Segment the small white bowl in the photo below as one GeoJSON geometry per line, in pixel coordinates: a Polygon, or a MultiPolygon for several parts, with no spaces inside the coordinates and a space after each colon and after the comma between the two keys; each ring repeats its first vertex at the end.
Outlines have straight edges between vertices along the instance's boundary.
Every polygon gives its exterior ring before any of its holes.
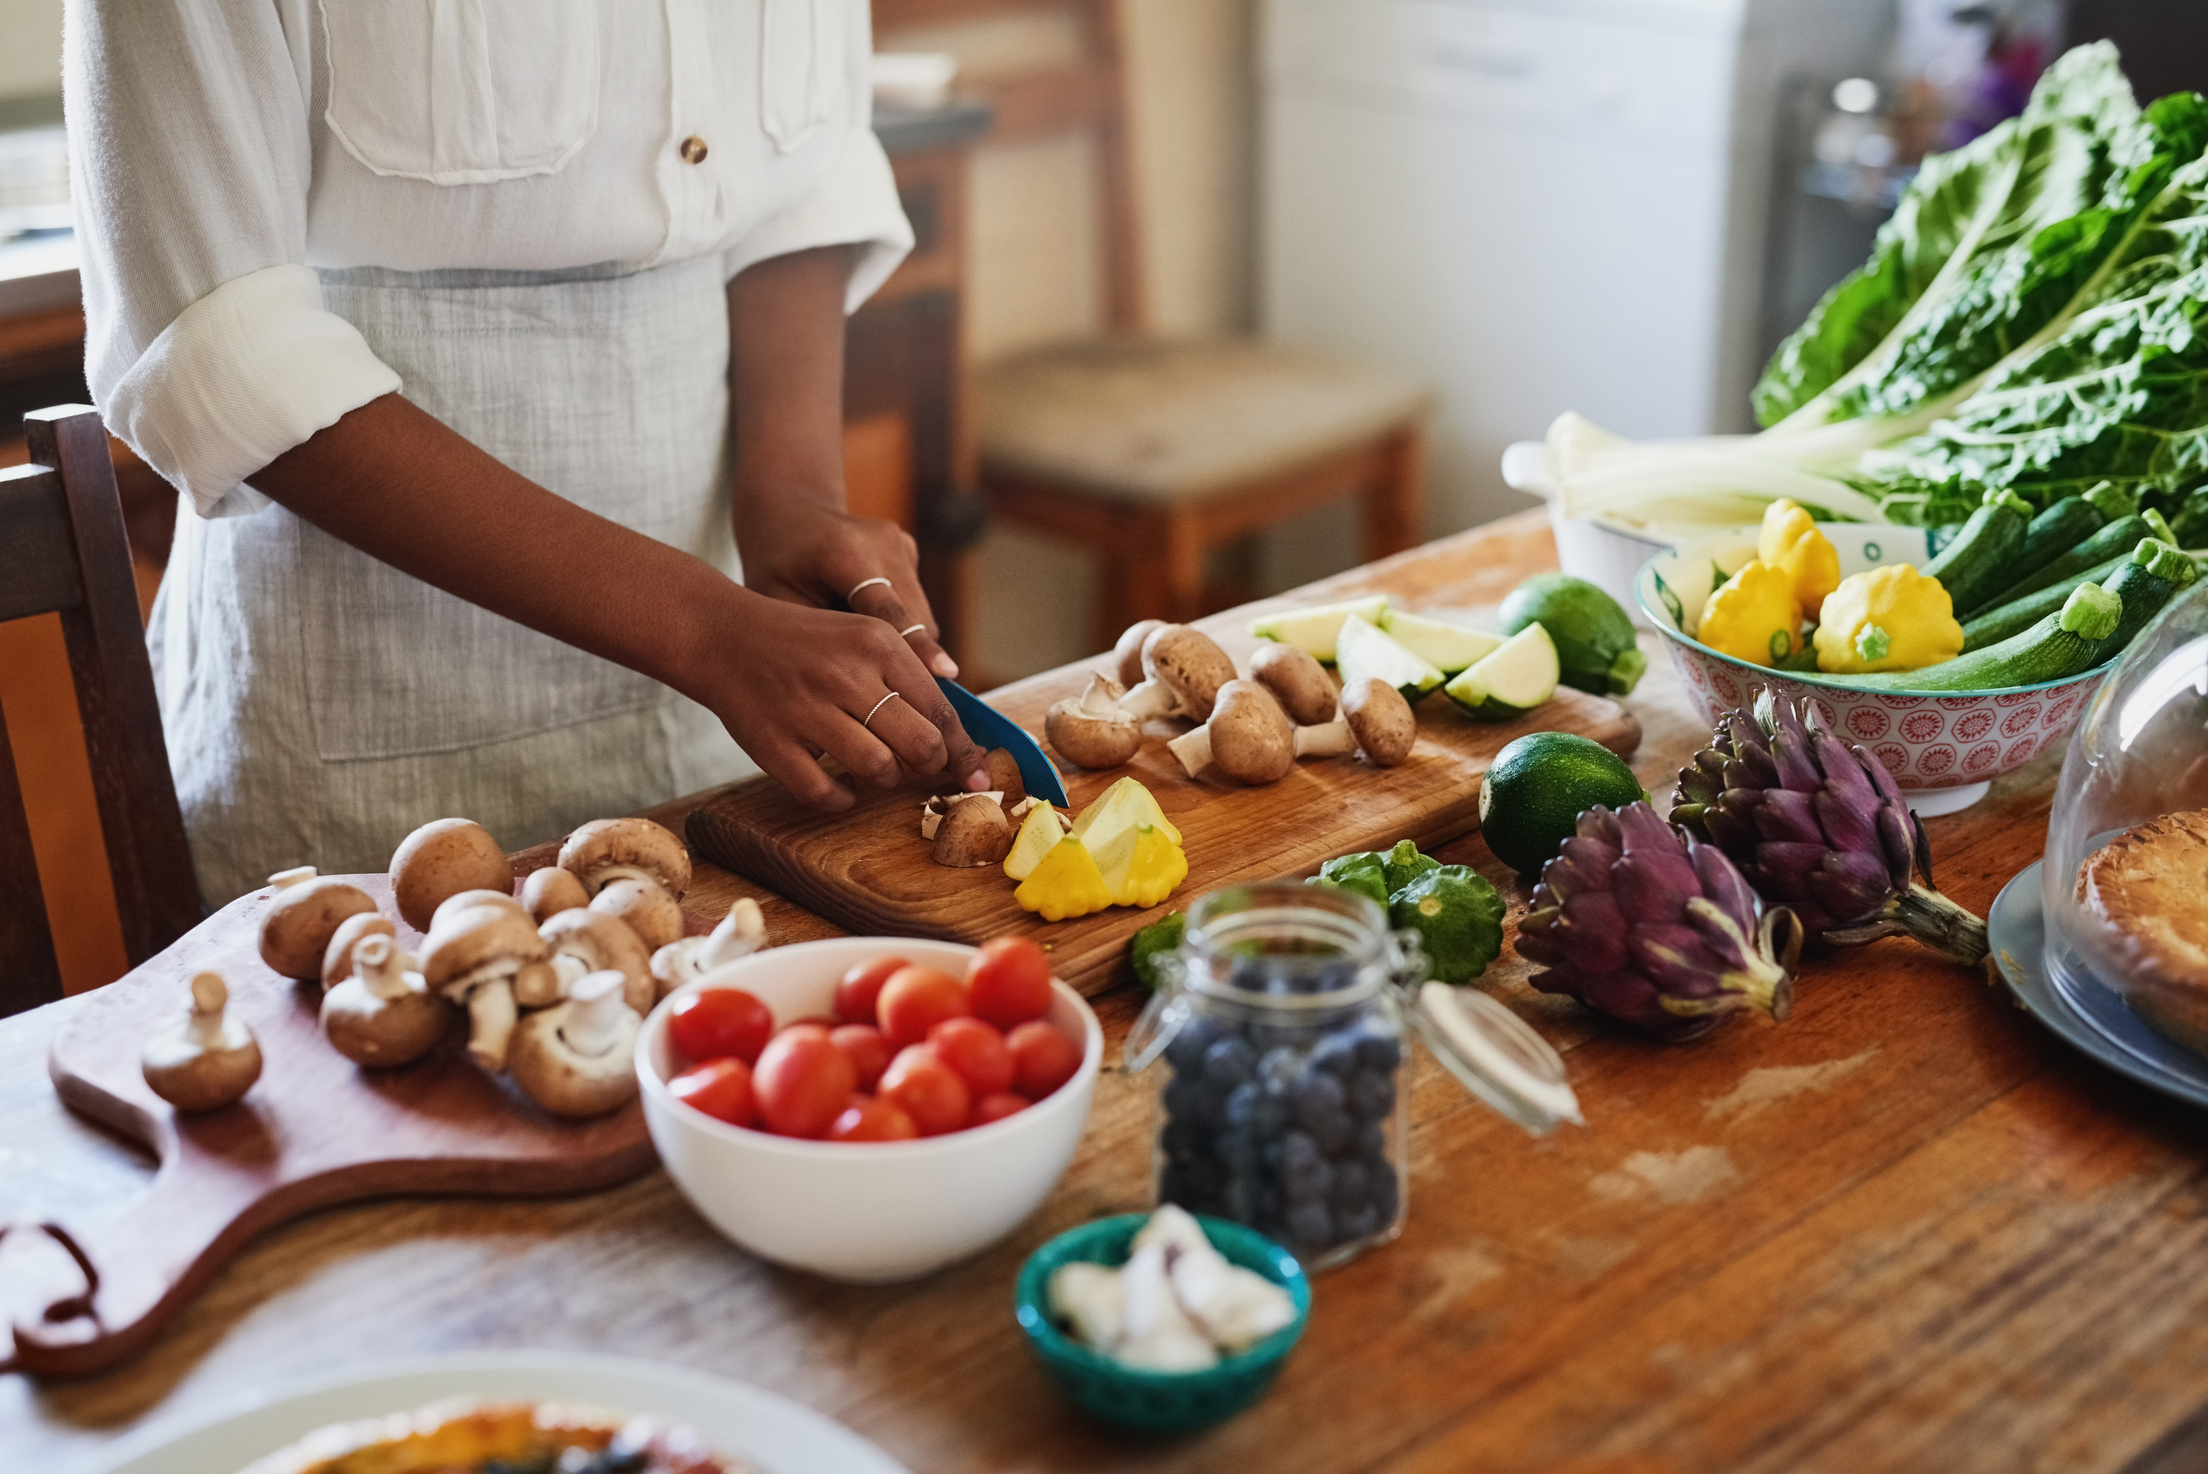
{"type": "Polygon", "coordinates": [[[1074,989],[1053,978],[1055,998],[1044,1019],[1083,1046],[1081,1067],[1060,1089],[1009,1118],[964,1131],[906,1142],[842,1143],[794,1139],[730,1125],[676,1101],[665,1082],[676,1070],[666,1024],[673,1000],[705,984],[742,987],[772,1008],[777,1027],[800,1018],[832,1015],[835,983],[853,965],[888,953],[962,977],[977,948],[956,943],[877,937],[817,941],[764,950],[683,987],[655,1008],[642,1027],[635,1057],[648,1129],[661,1159],[686,1199],[727,1238],[761,1258],[844,1282],[885,1283],[913,1279],[980,1252],[1006,1235],[1041,1204],[1066,1169],[1085,1128],[1102,1053],[1102,1031],[1094,1013],[1074,989]]]}

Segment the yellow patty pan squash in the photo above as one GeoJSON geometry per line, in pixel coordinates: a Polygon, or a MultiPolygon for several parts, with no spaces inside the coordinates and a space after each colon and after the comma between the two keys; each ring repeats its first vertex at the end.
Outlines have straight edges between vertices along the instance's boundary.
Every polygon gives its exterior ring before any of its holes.
{"type": "Polygon", "coordinates": [[[1805,611],[1817,610],[1841,581],[1838,553],[1806,509],[1790,499],[1782,498],[1768,505],[1759,532],[1757,560],[1786,572],[1793,581],[1796,603],[1805,611]]]}
{"type": "Polygon", "coordinates": [[[1910,564],[1886,566],[1849,576],[1823,602],[1814,639],[1818,670],[1830,673],[1859,673],[1916,669],[1949,660],[1962,653],[1964,633],[1953,613],[1951,598],[1937,578],[1924,575],[1910,564]]]}
{"type": "Polygon", "coordinates": [[[1802,617],[1792,575],[1759,559],[1750,560],[1728,580],[1711,593],[1703,609],[1697,636],[1702,643],[1722,654],[1757,665],[1776,665],[1797,651],[1802,617]]]}
{"type": "Polygon", "coordinates": [[[1018,886],[1013,897],[1021,907],[1053,922],[1091,914],[1113,904],[1113,895],[1089,849],[1080,840],[1069,835],[1054,846],[1018,886]]]}

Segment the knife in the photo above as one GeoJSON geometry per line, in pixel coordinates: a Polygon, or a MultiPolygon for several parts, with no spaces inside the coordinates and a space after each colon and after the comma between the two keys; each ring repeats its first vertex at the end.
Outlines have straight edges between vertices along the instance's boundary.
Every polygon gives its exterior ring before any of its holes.
{"type": "Polygon", "coordinates": [[[1016,761],[1025,790],[1062,808],[1071,806],[1061,776],[1039,743],[1024,729],[954,681],[938,676],[936,681],[952,705],[965,731],[984,750],[1001,747],[1009,751],[1016,761]]]}

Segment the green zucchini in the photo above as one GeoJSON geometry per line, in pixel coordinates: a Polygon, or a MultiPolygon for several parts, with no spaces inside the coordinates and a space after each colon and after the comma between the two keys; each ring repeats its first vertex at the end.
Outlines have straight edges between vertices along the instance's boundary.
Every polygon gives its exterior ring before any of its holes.
{"type": "Polygon", "coordinates": [[[2081,495],[2059,499],[2029,523],[2021,546],[2011,560],[1998,587],[1973,607],[1957,607],[1958,615],[1974,614],[2005,602],[2006,592],[2092,536],[2109,520],[2101,510],[2081,495]]]}
{"type": "Polygon", "coordinates": [[[2122,616],[2114,632],[2101,642],[2100,659],[2120,652],[2167,604],[2172,597],[2198,579],[2198,567],[2191,558],[2177,548],[2159,539],[2143,539],[2127,561],[2100,586],[2122,599],[2122,616]]]}
{"type": "Polygon", "coordinates": [[[2072,590],[2084,583],[2099,583],[2118,571],[2128,560],[2129,554],[2120,554],[2076,575],[2037,591],[2007,600],[1962,623],[1965,654],[2004,640],[2060,609],[2072,590]]]}
{"type": "Polygon", "coordinates": [[[1927,527],[1927,558],[1936,556],[1952,543],[1961,532],[1965,524],[1961,523],[1949,523],[1927,527]]]}
{"type": "Polygon", "coordinates": [[[2070,551],[2053,560],[2006,592],[2004,602],[2009,602],[2073,579],[2110,560],[2126,557],[2142,538],[2164,536],[2143,514],[2134,513],[2110,522],[2070,551]]]}
{"type": "Polygon", "coordinates": [[[2170,519],[2180,547],[2198,547],[2208,543],[2208,485],[2190,492],[2170,519]]]}
{"type": "Polygon", "coordinates": [[[2083,584],[2071,591],[2060,612],[2047,616],[2011,638],[1945,662],[1913,670],[1821,677],[1823,682],[1856,688],[1899,691],[1970,691],[2034,685],[2083,673],[2104,657],[2103,645],[2122,622],[2122,599],[2099,585],[2083,584]]]}
{"type": "Polygon", "coordinates": [[[2102,513],[2105,520],[2111,522],[2140,511],[2135,493],[2110,480],[2103,480],[2082,494],[2084,499],[2102,513]]]}
{"type": "Polygon", "coordinates": [[[1941,582],[1955,610],[1972,610],[2002,590],[2020,551],[2033,516],[2031,505],[2009,490],[1987,491],[1981,506],[1973,512],[1956,539],[1918,571],[1941,582]]]}

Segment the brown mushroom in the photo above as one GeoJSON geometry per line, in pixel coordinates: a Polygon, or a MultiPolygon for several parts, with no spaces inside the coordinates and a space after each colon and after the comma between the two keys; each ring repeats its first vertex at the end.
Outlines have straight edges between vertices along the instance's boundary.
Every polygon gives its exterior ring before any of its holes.
{"type": "Polygon", "coordinates": [[[161,1028],[146,1041],[140,1057],[144,1079],[153,1092],[179,1111],[211,1111],[236,1101],[248,1091],[262,1070],[261,1051],[249,1027],[227,1015],[228,989],[221,975],[213,971],[200,971],[190,981],[191,1008],[183,1018],[161,1028]]]}
{"type": "Polygon", "coordinates": [[[317,981],[321,976],[325,953],[337,929],[349,917],[377,912],[376,902],[367,893],[337,877],[319,877],[281,887],[261,922],[258,948],[265,963],[280,974],[301,981],[317,981]]]}
{"type": "Polygon", "coordinates": [[[580,881],[570,872],[552,864],[534,871],[524,879],[520,901],[534,921],[541,924],[563,911],[588,905],[590,897],[580,881]]]}
{"type": "Polygon", "coordinates": [[[635,1097],[638,1089],[633,1057],[641,1019],[623,1002],[624,980],[617,971],[591,973],[575,984],[567,1001],[524,1018],[515,1034],[509,1069],[515,1082],[543,1109],[562,1118],[588,1118],[617,1109],[635,1097]]]}
{"type": "Polygon", "coordinates": [[[378,913],[368,912],[347,916],[332,935],[323,955],[321,966],[321,981],[325,992],[353,974],[353,951],[357,942],[370,935],[396,936],[395,927],[388,918],[378,913]]]}
{"type": "Polygon", "coordinates": [[[588,910],[623,921],[640,940],[648,953],[684,936],[686,927],[680,904],[668,890],[649,878],[630,877],[615,880],[603,887],[591,901],[588,910]]]}
{"type": "Polygon", "coordinates": [[[1138,722],[1154,716],[1179,715],[1201,723],[1210,717],[1218,690],[1237,675],[1231,658],[1207,636],[1189,626],[1165,624],[1150,632],[1142,647],[1144,681],[1129,692],[1122,704],[1138,722]]]}
{"type": "Polygon", "coordinates": [[[1271,691],[1294,722],[1301,727],[1326,723],[1334,718],[1340,693],[1320,662],[1305,649],[1292,645],[1270,641],[1260,646],[1250,659],[1250,676],[1271,691]]]}
{"type": "Polygon", "coordinates": [[[571,993],[574,984],[590,972],[618,971],[625,979],[624,998],[628,1006],[641,1014],[648,1011],[655,998],[655,984],[650,970],[652,954],[631,927],[615,917],[587,908],[572,908],[549,919],[538,930],[547,947],[558,979],[554,997],[516,997],[522,1007],[536,1007],[556,1002],[558,995],[571,993]]]}
{"type": "Polygon", "coordinates": [[[689,887],[693,867],[687,850],[675,833],[652,821],[635,817],[590,821],[569,834],[559,851],[558,865],[575,876],[593,899],[608,885],[622,879],[650,879],[677,900],[689,887]]]}
{"type": "Polygon", "coordinates": [[[496,840],[478,824],[464,818],[443,818],[424,824],[407,835],[393,853],[389,873],[400,917],[418,930],[428,931],[438,904],[458,892],[473,889],[499,890],[511,895],[512,869],[496,840]]]}
{"type": "Polygon", "coordinates": [[[389,936],[373,935],[360,939],[350,960],[354,973],[324,994],[320,1014],[321,1027],[333,1048],[350,1060],[365,1066],[390,1067],[413,1062],[435,1047],[450,1025],[452,1009],[428,987],[421,973],[405,966],[406,959],[389,936]]]}
{"type": "Polygon", "coordinates": [[[1027,795],[1016,757],[1006,748],[994,748],[987,751],[985,759],[989,790],[999,792],[1001,805],[1008,808],[1022,802],[1027,795]]]}
{"type": "Polygon", "coordinates": [[[1259,786],[1277,781],[1292,769],[1295,757],[1294,726],[1269,689],[1253,681],[1237,679],[1221,685],[1209,722],[1171,741],[1169,749],[1191,778],[1213,764],[1232,778],[1259,786]]]}
{"type": "Polygon", "coordinates": [[[442,918],[477,905],[490,905],[509,909],[526,916],[526,908],[513,895],[510,890],[502,891],[494,889],[469,889],[445,898],[434,910],[428,931],[436,931],[442,918]]]}
{"type": "Polygon", "coordinates": [[[1131,688],[1140,684],[1145,678],[1142,656],[1143,647],[1150,633],[1164,626],[1165,621],[1157,619],[1144,619],[1128,626],[1119,637],[1112,652],[1113,674],[1122,688],[1131,688]]]}
{"type": "Polygon", "coordinates": [[[1374,766],[1391,767],[1408,758],[1416,739],[1416,715],[1399,690],[1381,679],[1366,677],[1345,686],[1340,697],[1341,716],[1331,723],[1297,728],[1293,738],[1297,757],[1345,755],[1359,751],[1374,766]]]}
{"type": "Polygon", "coordinates": [[[766,946],[763,914],[758,902],[749,897],[739,897],[710,935],[681,938],[653,952],[649,967],[655,983],[655,1002],[677,988],[721,966],[741,959],[766,946]]]}
{"type": "Polygon", "coordinates": [[[1000,803],[986,795],[976,794],[952,803],[944,813],[933,839],[932,856],[936,863],[954,868],[972,868],[1000,863],[1010,851],[1013,838],[1012,827],[1000,803]]]}
{"type": "MultiPolygon", "coordinates": [[[[973,798],[986,797],[1004,808],[1004,795],[999,790],[982,793],[957,792],[931,795],[921,806],[920,835],[925,840],[933,841],[937,834],[943,818],[950,808],[973,798]]],[[[1034,801],[1028,800],[1020,806],[1022,813],[1034,801]]],[[[1007,809],[1007,819],[1011,818],[1011,811],[1007,809]]]]}
{"type": "Polygon", "coordinates": [[[421,958],[421,971],[427,986],[449,1002],[467,1009],[470,1021],[468,1052],[484,1069],[501,1070],[517,1015],[517,992],[544,997],[557,993],[557,975],[550,963],[548,949],[527,916],[515,909],[481,905],[450,915],[445,926],[429,933],[421,958]]]}
{"type": "Polygon", "coordinates": [[[1120,766],[1129,761],[1139,749],[1142,735],[1141,724],[1119,704],[1126,693],[1119,683],[1101,674],[1093,675],[1080,698],[1065,698],[1051,705],[1045,716],[1046,735],[1053,748],[1064,758],[1080,767],[1096,769],[1120,766]]]}

